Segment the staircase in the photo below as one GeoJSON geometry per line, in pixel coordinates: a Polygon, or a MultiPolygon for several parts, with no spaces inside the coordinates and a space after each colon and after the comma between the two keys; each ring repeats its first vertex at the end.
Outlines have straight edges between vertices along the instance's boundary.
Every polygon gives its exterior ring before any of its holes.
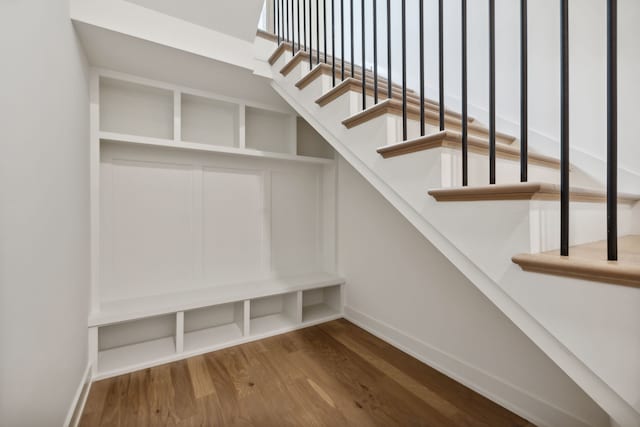
{"type": "Polygon", "coordinates": [[[271,42],[268,59],[272,72],[274,89],[332,145],[334,149],[364,177],[508,317],[610,415],[613,426],[640,426],[640,376],[638,354],[624,350],[636,348],[640,339],[640,323],[617,312],[628,301],[638,301],[640,277],[640,194],[617,194],[617,230],[620,252],[618,261],[607,261],[606,239],[607,193],[597,189],[600,184],[574,166],[568,169],[571,185],[568,192],[571,256],[560,256],[558,236],[565,232],[559,201],[566,190],[561,185],[562,161],[530,150],[526,150],[527,182],[521,182],[523,152],[516,136],[499,133],[469,117],[464,127],[461,114],[447,109],[441,114],[439,101],[425,99],[423,94],[373,75],[360,67],[345,62],[345,73],[329,55],[327,61],[314,50],[304,50],[294,41],[271,42]],[[487,185],[489,175],[495,176],[495,183],[487,185]],[[488,159],[495,158],[495,167],[488,159]]]}

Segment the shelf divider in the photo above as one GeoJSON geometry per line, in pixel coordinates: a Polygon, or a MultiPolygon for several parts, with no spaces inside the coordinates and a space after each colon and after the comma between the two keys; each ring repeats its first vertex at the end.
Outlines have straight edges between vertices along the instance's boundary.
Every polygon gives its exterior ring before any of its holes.
{"type": "Polygon", "coordinates": [[[174,90],[174,101],[173,99],[174,105],[174,142],[179,143],[182,138],[182,111],[181,113],[182,105],[181,94],[178,90],[174,90]]]}
{"type": "Polygon", "coordinates": [[[176,314],[176,353],[182,353],[184,350],[184,312],[179,310],[176,314]]]}

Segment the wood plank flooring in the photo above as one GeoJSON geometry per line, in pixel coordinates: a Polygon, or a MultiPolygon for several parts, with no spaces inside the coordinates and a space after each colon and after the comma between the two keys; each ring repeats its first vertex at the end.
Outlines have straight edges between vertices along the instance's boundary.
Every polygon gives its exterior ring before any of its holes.
{"type": "Polygon", "coordinates": [[[256,426],[264,427],[303,426],[485,426],[497,427],[534,426],[528,422],[368,333],[345,320],[338,320],[317,326],[108,379],[93,383],[80,423],[83,427],[106,426],[256,426]]]}

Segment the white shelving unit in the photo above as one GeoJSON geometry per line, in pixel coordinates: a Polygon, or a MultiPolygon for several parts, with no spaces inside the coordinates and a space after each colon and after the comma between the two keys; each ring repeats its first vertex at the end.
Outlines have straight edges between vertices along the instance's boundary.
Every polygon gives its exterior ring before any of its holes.
{"type": "Polygon", "coordinates": [[[93,69],[91,89],[91,312],[89,318],[89,347],[94,379],[110,377],[342,317],[342,279],[331,272],[335,270],[335,203],[336,163],[333,150],[307,123],[289,110],[107,70],[93,69]]]}
{"type": "Polygon", "coordinates": [[[97,369],[94,378],[100,379],[255,340],[342,317],[342,297],[344,282],[340,277],[328,274],[315,274],[232,285],[195,291],[119,301],[105,305],[104,311],[92,313],[89,323],[91,335],[95,340],[97,369]]]}

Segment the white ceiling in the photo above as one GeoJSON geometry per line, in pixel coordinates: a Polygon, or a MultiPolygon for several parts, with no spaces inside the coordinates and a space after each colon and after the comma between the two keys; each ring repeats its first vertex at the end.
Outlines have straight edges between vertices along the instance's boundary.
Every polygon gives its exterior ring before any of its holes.
{"type": "Polygon", "coordinates": [[[264,4],[264,0],[126,0],[126,1],[205,27],[248,41],[254,40],[261,12],[264,4]]]}

